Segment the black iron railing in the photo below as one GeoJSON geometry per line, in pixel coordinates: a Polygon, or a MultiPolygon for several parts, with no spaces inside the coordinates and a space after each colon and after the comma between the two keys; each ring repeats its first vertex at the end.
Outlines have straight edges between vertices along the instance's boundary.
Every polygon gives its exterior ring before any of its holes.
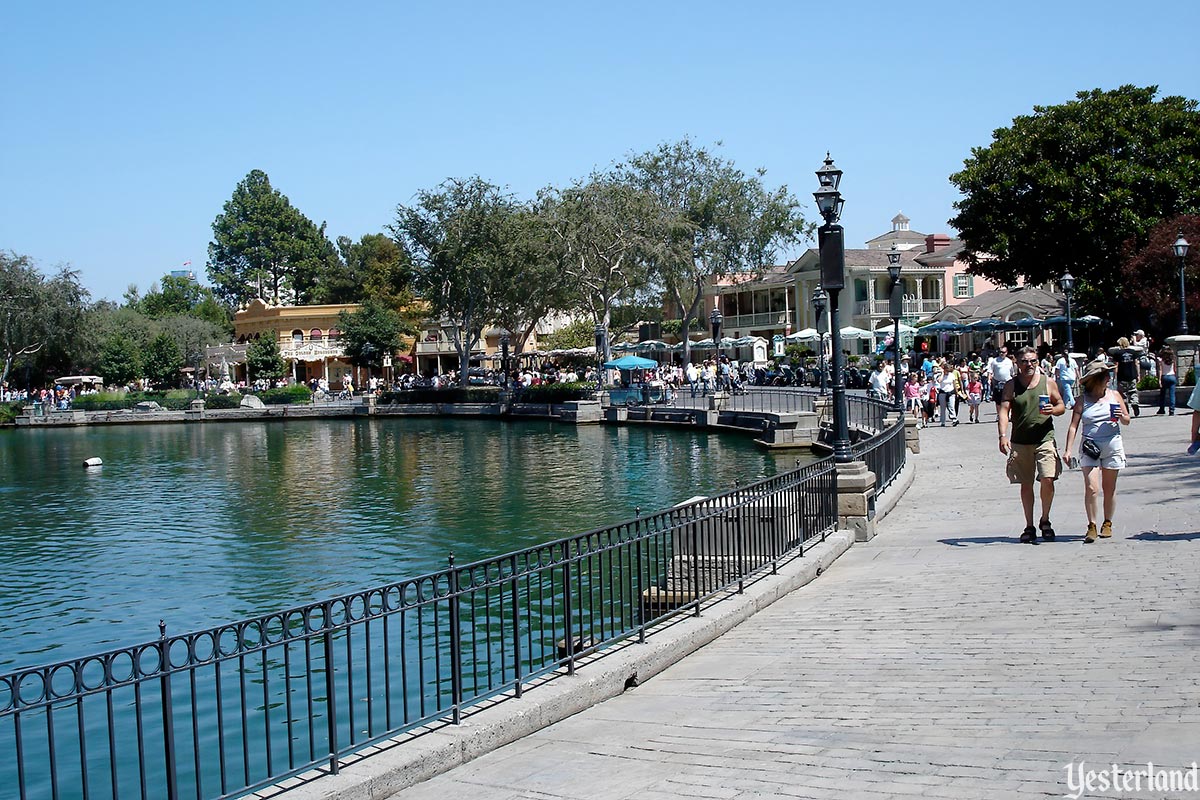
{"type": "Polygon", "coordinates": [[[879,434],[855,443],[852,447],[852,453],[855,460],[865,461],[869,470],[876,475],[876,494],[880,495],[887,489],[903,469],[907,455],[904,425],[902,421],[885,429],[879,434]]]}
{"type": "Polygon", "coordinates": [[[16,797],[222,798],[236,796],[324,764],[336,773],[340,756],[434,720],[458,720],[466,706],[503,692],[519,694],[532,678],[560,669],[573,672],[580,657],[631,637],[644,638],[655,623],[677,612],[698,614],[704,601],[775,569],[780,560],[803,553],[804,544],[831,531],[836,523],[835,472],[828,459],[729,492],[529,549],[357,593],[198,632],[170,637],[163,626],[158,641],[0,676],[0,786],[16,797]]]}

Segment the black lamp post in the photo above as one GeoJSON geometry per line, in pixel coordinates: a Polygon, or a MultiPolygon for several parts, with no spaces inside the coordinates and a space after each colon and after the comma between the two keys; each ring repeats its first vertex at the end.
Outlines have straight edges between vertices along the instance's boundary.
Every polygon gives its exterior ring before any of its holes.
{"type": "Polygon", "coordinates": [[[901,253],[894,242],[888,253],[888,272],[891,279],[891,288],[889,304],[889,312],[894,321],[894,336],[893,341],[894,357],[893,361],[894,371],[894,401],[897,412],[903,415],[904,407],[902,392],[900,361],[900,328],[902,312],[903,298],[902,286],[900,281],[901,265],[901,253]]]}
{"type": "Polygon", "coordinates": [[[1071,365],[1071,354],[1074,350],[1073,342],[1072,299],[1075,280],[1071,274],[1067,271],[1059,280],[1060,286],[1066,298],[1067,334],[1067,363],[1071,365]]]}
{"type": "Polygon", "coordinates": [[[721,329],[723,321],[723,316],[718,307],[714,307],[710,315],[710,321],[713,341],[715,346],[719,349],[719,344],[721,329]]]}
{"type": "Polygon", "coordinates": [[[817,206],[825,222],[818,230],[821,277],[821,285],[829,294],[830,326],[832,361],[834,436],[833,446],[835,463],[848,463],[853,461],[849,438],[838,308],[838,295],[845,284],[844,233],[838,222],[845,201],[838,190],[842,174],[828,154],[822,167],[816,171],[820,187],[814,194],[817,206]]]}
{"type": "Polygon", "coordinates": [[[1186,257],[1189,250],[1189,242],[1183,237],[1182,230],[1179,230],[1178,237],[1173,246],[1174,255],[1179,259],[1181,315],[1179,333],[1185,336],[1188,332],[1186,313],[1185,264],[1186,257]]]}
{"type": "Polygon", "coordinates": [[[509,384],[509,377],[508,366],[509,358],[510,336],[508,332],[504,330],[499,337],[499,342],[501,349],[501,359],[502,385],[506,390],[509,384]]]}
{"type": "Polygon", "coordinates": [[[819,336],[819,350],[818,367],[820,374],[820,396],[825,396],[827,392],[826,383],[825,348],[825,335],[821,330],[828,300],[827,296],[823,289],[818,287],[811,298],[816,314],[816,326],[819,336]]]}

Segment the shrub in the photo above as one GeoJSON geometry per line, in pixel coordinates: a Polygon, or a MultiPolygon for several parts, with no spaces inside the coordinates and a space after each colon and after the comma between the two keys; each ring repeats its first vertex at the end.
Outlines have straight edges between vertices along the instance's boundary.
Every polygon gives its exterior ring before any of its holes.
{"type": "Polygon", "coordinates": [[[522,389],[516,397],[519,402],[543,404],[556,404],[571,401],[592,399],[595,391],[595,384],[591,383],[576,382],[574,383],[557,383],[532,386],[522,389]]]}
{"type": "Polygon", "coordinates": [[[141,399],[140,393],[108,392],[81,395],[75,398],[72,404],[73,409],[88,411],[107,411],[128,409],[141,399]]]}
{"type": "Polygon", "coordinates": [[[306,404],[310,403],[312,399],[312,392],[308,387],[298,384],[267,390],[257,394],[264,404],[271,405],[306,404]]]}
{"type": "Polygon", "coordinates": [[[210,394],[205,397],[205,405],[207,409],[230,409],[239,407],[242,397],[239,393],[225,395],[217,394],[210,394]]]}
{"type": "Polygon", "coordinates": [[[1147,375],[1138,380],[1137,387],[1139,391],[1156,390],[1160,388],[1159,379],[1155,376],[1147,375]]]}
{"type": "Polygon", "coordinates": [[[466,388],[455,387],[442,389],[420,388],[402,391],[392,391],[381,393],[379,403],[384,404],[417,404],[440,403],[473,403],[490,404],[499,402],[499,387],[472,387],[466,388]]]}
{"type": "Polygon", "coordinates": [[[1194,368],[1189,368],[1188,372],[1184,378],[1183,383],[1184,386],[1195,386],[1196,382],[1196,373],[1194,368]]]}
{"type": "Polygon", "coordinates": [[[0,403],[0,424],[11,424],[15,421],[16,417],[21,415],[23,408],[23,403],[17,402],[12,403],[0,403]]]}

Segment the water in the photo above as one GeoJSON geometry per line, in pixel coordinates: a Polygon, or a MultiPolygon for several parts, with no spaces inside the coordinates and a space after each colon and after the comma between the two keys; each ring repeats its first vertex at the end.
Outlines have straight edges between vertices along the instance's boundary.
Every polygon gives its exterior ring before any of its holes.
{"type": "Polygon", "coordinates": [[[650,427],[567,426],[536,422],[394,418],[91,428],[0,432],[0,619],[0,673],[154,639],[161,618],[173,634],[293,606],[444,567],[450,551],[463,563],[597,527],[700,494],[709,494],[792,467],[797,455],[764,453],[746,437],[650,427]],[[92,455],[104,459],[103,468],[84,470],[81,462],[92,455]]]}

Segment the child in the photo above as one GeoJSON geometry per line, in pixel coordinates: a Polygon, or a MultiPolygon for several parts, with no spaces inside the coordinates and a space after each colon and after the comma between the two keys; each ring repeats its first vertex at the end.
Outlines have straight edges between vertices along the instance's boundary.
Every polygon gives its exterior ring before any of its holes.
{"type": "Polygon", "coordinates": [[[907,411],[919,419],[921,415],[920,391],[921,389],[916,372],[910,372],[903,389],[907,411]]]}
{"type": "Polygon", "coordinates": [[[937,403],[937,385],[932,379],[922,376],[922,385],[923,408],[924,414],[923,427],[928,427],[932,420],[934,415],[937,403]]]}
{"type": "Polygon", "coordinates": [[[969,422],[974,423],[980,422],[979,415],[979,408],[982,401],[983,391],[982,383],[978,372],[971,372],[967,390],[969,410],[969,422]]]}

